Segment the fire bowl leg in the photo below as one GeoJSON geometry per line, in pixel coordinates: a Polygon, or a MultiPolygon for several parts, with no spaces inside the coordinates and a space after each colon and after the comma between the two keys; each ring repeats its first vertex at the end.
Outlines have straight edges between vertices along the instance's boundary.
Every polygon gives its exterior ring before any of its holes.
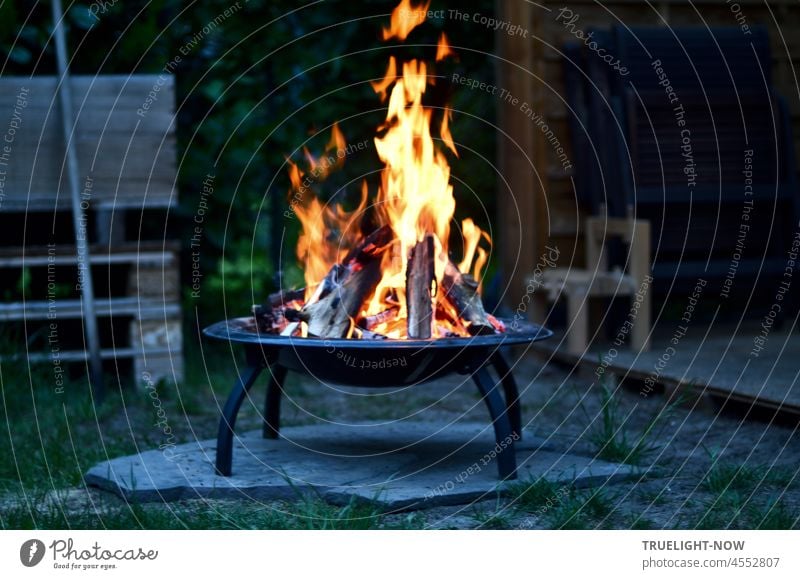
{"type": "Polygon", "coordinates": [[[508,415],[511,425],[512,433],[516,435],[516,440],[522,439],[522,426],[521,407],[517,385],[511,370],[507,362],[500,352],[496,352],[492,358],[492,363],[498,375],[502,380],[508,415]]]}
{"type": "Polygon", "coordinates": [[[486,368],[482,367],[473,374],[473,378],[488,408],[493,424],[497,444],[494,450],[498,463],[498,469],[499,477],[504,480],[517,478],[515,447],[514,443],[516,438],[512,431],[511,423],[509,419],[507,408],[499,391],[500,383],[492,380],[486,368]]]}
{"type": "Polygon", "coordinates": [[[270,377],[267,389],[264,414],[264,421],[262,434],[263,438],[276,439],[279,437],[280,422],[280,409],[284,383],[287,372],[286,368],[277,364],[273,364],[268,370],[270,377]]]}
{"type": "Polygon", "coordinates": [[[234,429],[236,418],[241,405],[249,390],[261,372],[265,367],[258,365],[249,365],[238,378],[224,406],[219,425],[216,454],[216,473],[222,476],[230,476],[232,465],[232,452],[234,429]]]}

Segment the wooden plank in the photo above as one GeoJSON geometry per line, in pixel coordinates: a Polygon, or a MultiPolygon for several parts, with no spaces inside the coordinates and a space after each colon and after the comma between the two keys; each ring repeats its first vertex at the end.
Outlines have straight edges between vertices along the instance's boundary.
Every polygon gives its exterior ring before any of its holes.
{"type": "MultiPolygon", "coordinates": [[[[104,130],[123,130],[127,133],[138,123],[142,131],[173,132],[176,128],[163,121],[172,119],[175,106],[174,87],[174,77],[170,75],[163,76],[147,74],[70,76],[73,96],[73,112],[76,119],[82,118],[86,128],[98,133],[104,130]],[[161,79],[162,83],[149,109],[143,115],[135,114],[148,98],[148,94],[161,79]],[[132,117],[118,114],[132,112],[132,117]],[[90,111],[95,105],[99,108],[90,111]]],[[[36,115],[43,115],[49,110],[51,116],[55,115],[55,93],[57,77],[53,76],[4,76],[0,81],[0,97],[5,98],[4,102],[13,102],[21,87],[29,88],[30,93],[25,111],[25,119],[37,120],[37,125],[41,125],[41,119],[36,115]]]]}
{"type": "Polygon", "coordinates": [[[147,263],[137,262],[128,272],[128,287],[127,294],[141,298],[158,298],[162,300],[178,300],[180,296],[180,281],[178,267],[168,267],[163,263],[147,263]]]}
{"type": "MultiPolygon", "coordinates": [[[[92,253],[89,262],[94,265],[109,265],[126,264],[153,265],[167,267],[173,267],[177,261],[177,256],[170,252],[117,252],[113,253],[92,253]]],[[[76,265],[78,258],[74,255],[69,255],[62,253],[52,257],[40,255],[28,256],[0,257],[0,267],[10,268],[15,267],[32,267],[45,266],[51,263],[58,266],[71,265],[76,265]]]]}
{"type": "MultiPolygon", "coordinates": [[[[691,9],[692,4],[697,5],[708,5],[719,6],[719,0],[659,0],[657,5],[668,5],[682,7],[691,9]]],[[[603,6],[629,6],[633,5],[642,8],[642,0],[604,0],[603,6]]],[[[597,5],[597,0],[570,0],[566,5],[573,6],[584,6],[593,7],[597,5]]],[[[764,0],[737,0],[737,3],[743,6],[760,7],[764,6],[764,0]]],[[[785,6],[797,6],[796,0],[769,0],[771,6],[787,5],[785,6]]],[[[563,2],[558,2],[550,0],[545,0],[542,5],[562,6],[566,4],[563,2]]]]}
{"type": "MultiPolygon", "coordinates": [[[[163,300],[141,299],[137,297],[125,297],[121,298],[95,299],[97,317],[114,317],[135,316],[139,318],[155,319],[180,315],[180,304],[176,302],[167,302],[163,300]]],[[[67,300],[41,301],[18,302],[7,304],[0,304],[0,321],[44,320],[54,313],[58,319],[75,319],[83,316],[80,300],[68,299],[67,300]]]]}
{"type": "MultiPolygon", "coordinates": [[[[84,351],[62,351],[55,354],[40,352],[33,352],[25,354],[8,356],[0,356],[0,361],[6,362],[11,361],[27,360],[31,362],[48,362],[53,360],[54,356],[62,362],[81,362],[87,360],[87,353],[84,351]]],[[[144,352],[142,350],[133,348],[101,349],[100,357],[105,360],[131,358],[142,356],[144,352]]],[[[149,348],[145,351],[147,355],[163,355],[172,353],[174,356],[177,350],[164,347],[165,348],[149,348]]]]}
{"type": "Polygon", "coordinates": [[[434,267],[435,253],[434,238],[432,234],[428,234],[412,248],[407,263],[406,284],[407,320],[407,331],[409,338],[418,339],[429,339],[432,335],[434,319],[433,305],[431,291],[435,278],[434,267]]]}
{"type": "MultiPolygon", "coordinates": [[[[111,246],[96,243],[89,246],[92,253],[106,254],[129,253],[178,252],[181,248],[180,242],[176,240],[135,240],[111,246]]],[[[29,257],[48,256],[50,248],[45,245],[29,245],[24,247],[18,246],[10,246],[0,247],[0,258],[18,257],[24,255],[29,257]]],[[[67,254],[73,250],[73,246],[69,243],[56,247],[56,253],[67,254]]]]}
{"type": "MultiPolygon", "coordinates": [[[[176,168],[175,163],[174,81],[170,75],[107,76],[72,77],[71,83],[76,130],[73,140],[83,176],[80,184],[93,204],[113,201],[115,196],[126,204],[169,206],[175,203],[176,168]],[[155,101],[149,94],[158,86],[155,101]],[[149,103],[150,109],[142,110],[149,103]]],[[[35,207],[53,208],[57,199],[61,209],[67,187],[64,141],[60,133],[59,118],[55,104],[56,77],[6,77],[0,80],[0,98],[4,99],[9,114],[21,86],[29,90],[27,105],[22,111],[20,125],[16,131],[4,187],[4,210],[19,210],[32,201],[35,207]]]]}
{"type": "MultiPolygon", "coordinates": [[[[644,382],[651,380],[666,386],[668,390],[683,389],[698,395],[711,395],[724,400],[728,399],[767,409],[778,410],[800,416],[800,389],[796,383],[797,366],[796,361],[800,355],[800,341],[792,339],[787,330],[775,330],[769,335],[768,348],[757,357],[750,356],[754,337],[758,335],[758,327],[734,327],[717,326],[705,338],[704,329],[698,328],[695,335],[686,335],[675,348],[675,352],[656,375],[654,368],[670,343],[671,333],[658,332],[654,337],[650,351],[640,352],[636,350],[618,349],[615,358],[607,357],[604,372],[625,380],[644,382]]],[[[531,349],[551,359],[577,366],[594,379],[600,359],[608,355],[608,345],[595,344],[582,356],[558,347],[558,338],[535,343],[531,349]]]]}

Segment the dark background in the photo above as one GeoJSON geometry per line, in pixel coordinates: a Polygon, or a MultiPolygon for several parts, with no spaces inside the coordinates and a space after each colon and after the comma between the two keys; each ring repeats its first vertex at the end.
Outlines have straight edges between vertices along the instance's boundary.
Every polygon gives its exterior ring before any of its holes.
{"type": "MultiPolygon", "coordinates": [[[[276,288],[278,281],[276,258],[280,251],[285,286],[299,286],[303,280],[293,254],[299,223],[283,217],[289,189],[285,158],[301,161],[303,145],[319,155],[330,136],[330,127],[336,120],[349,143],[370,142],[367,150],[348,156],[345,168],[316,190],[325,200],[335,194],[347,207],[357,203],[362,177],[367,176],[374,196],[380,163],[371,140],[386,111],[368,82],[382,77],[391,53],[402,59],[417,57],[433,60],[437,38],[445,28],[459,59],[436,67],[434,74],[444,77],[456,72],[492,82],[494,31],[481,25],[434,18],[415,30],[403,45],[382,42],[380,32],[396,2],[316,2],[304,6],[294,2],[249,0],[191,48],[180,51],[213,19],[236,4],[226,1],[193,2],[124,0],[106,4],[66,3],[68,49],[72,74],[159,73],[178,54],[182,59],[175,70],[178,149],[179,207],[168,218],[168,237],[176,237],[187,248],[205,175],[216,174],[215,189],[205,223],[201,266],[204,277],[200,300],[192,300],[207,323],[221,316],[223,287],[229,315],[244,314],[252,303],[276,288]]],[[[482,91],[451,90],[445,77],[428,91],[431,106],[439,106],[450,96],[455,112],[451,129],[461,157],[449,156],[458,205],[457,219],[469,215],[485,228],[493,218],[495,171],[490,165],[495,155],[494,99],[482,91]]],[[[50,3],[15,0],[0,5],[0,57],[5,75],[52,75],[56,73],[50,3]]],[[[459,9],[493,14],[493,2],[460,3],[459,9]]],[[[190,261],[184,248],[182,271],[186,299],[189,291],[190,261]]]]}

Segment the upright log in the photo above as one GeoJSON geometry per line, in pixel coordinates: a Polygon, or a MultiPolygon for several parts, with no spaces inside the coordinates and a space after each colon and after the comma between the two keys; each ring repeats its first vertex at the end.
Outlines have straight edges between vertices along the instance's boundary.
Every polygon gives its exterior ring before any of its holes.
{"type": "Polygon", "coordinates": [[[407,312],[407,331],[409,338],[422,339],[429,339],[432,335],[433,316],[432,285],[435,279],[434,266],[434,255],[435,249],[434,240],[432,234],[427,234],[422,241],[418,242],[412,249],[407,265],[406,286],[407,312]]]}

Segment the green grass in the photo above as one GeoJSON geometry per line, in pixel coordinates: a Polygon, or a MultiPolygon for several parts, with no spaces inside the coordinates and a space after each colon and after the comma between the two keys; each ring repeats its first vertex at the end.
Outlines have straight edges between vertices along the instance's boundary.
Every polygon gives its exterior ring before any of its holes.
{"type": "Polygon", "coordinates": [[[592,529],[604,527],[603,523],[611,513],[613,509],[612,504],[613,500],[602,488],[592,491],[585,491],[573,492],[562,500],[553,508],[544,513],[550,529],[592,529]]]}
{"type": "Polygon", "coordinates": [[[689,527],[699,529],[742,529],[783,530],[796,529],[800,528],[800,513],[786,504],[784,500],[769,496],[766,500],[757,498],[748,499],[748,495],[735,491],[728,491],[705,503],[705,510],[693,521],[689,521],[689,527]]]}
{"type": "Polygon", "coordinates": [[[648,519],[639,515],[628,515],[624,520],[624,521],[620,528],[632,530],[650,530],[655,528],[655,524],[648,519]]]}
{"type": "Polygon", "coordinates": [[[678,399],[652,415],[641,432],[631,434],[627,425],[628,418],[621,406],[620,396],[608,385],[604,376],[598,384],[601,402],[599,419],[591,417],[582,403],[580,407],[591,427],[588,433],[588,439],[594,448],[597,457],[609,461],[637,466],[646,464],[650,455],[661,447],[658,442],[661,436],[668,418],[679,405],[683,403],[683,399],[678,399]]]}
{"type": "Polygon", "coordinates": [[[0,516],[1,527],[9,529],[161,529],[165,530],[182,529],[212,529],[216,530],[237,529],[312,530],[363,530],[380,528],[383,523],[384,516],[374,504],[363,500],[354,500],[344,506],[333,505],[315,497],[269,504],[241,501],[206,501],[180,502],[166,505],[154,504],[143,505],[135,504],[93,509],[87,507],[82,511],[65,513],[58,505],[52,505],[29,508],[23,505],[5,509],[0,516]]]}
{"type": "Polygon", "coordinates": [[[667,502],[667,498],[665,494],[663,488],[662,490],[644,491],[638,491],[637,493],[639,497],[642,501],[646,502],[650,505],[657,506],[665,504],[667,502]]]}
{"type": "MultiPolygon", "coordinates": [[[[102,404],[93,404],[86,380],[67,380],[61,395],[54,390],[52,367],[48,364],[29,367],[0,362],[0,419],[9,425],[0,432],[0,529],[334,529],[421,528],[425,521],[415,516],[395,517],[389,522],[373,501],[354,500],[345,505],[333,505],[318,496],[298,494],[296,499],[266,504],[254,501],[188,501],[164,504],[126,504],[112,497],[100,498],[100,505],[85,501],[76,504],[58,500],[64,489],[82,488],[83,474],[96,463],[111,458],[157,447],[165,441],[165,432],[155,424],[158,420],[151,390],[108,384],[108,394],[102,404]]],[[[156,386],[157,399],[175,436],[174,443],[215,436],[218,410],[215,397],[226,395],[230,384],[229,372],[220,371],[231,367],[230,353],[206,352],[206,364],[210,377],[202,363],[187,364],[186,385],[161,383],[156,386]]],[[[244,411],[238,423],[242,428],[256,419],[253,411],[244,411]]],[[[18,349],[19,345],[0,338],[0,352],[18,349]]]]}
{"type": "Polygon", "coordinates": [[[712,460],[712,465],[703,477],[702,487],[714,496],[704,503],[705,509],[690,525],[700,529],[789,529],[798,528],[799,510],[792,508],[778,495],[795,482],[793,473],[790,468],[761,465],[752,466],[736,464],[719,460],[715,453],[709,453],[712,460]]]}
{"type": "Polygon", "coordinates": [[[475,521],[478,528],[483,529],[510,529],[514,526],[511,520],[513,513],[512,509],[505,508],[499,498],[498,498],[495,504],[494,508],[483,508],[473,507],[472,517],[475,521]]]}
{"type": "Polygon", "coordinates": [[[703,484],[706,489],[715,494],[721,494],[728,491],[739,491],[746,492],[753,491],[762,486],[773,486],[783,488],[790,486],[794,481],[794,474],[790,469],[782,467],[736,465],[732,463],[715,460],[712,466],[704,477],[703,484]]]}
{"type": "Polygon", "coordinates": [[[568,486],[559,485],[541,478],[533,480],[518,482],[508,486],[511,503],[514,507],[520,510],[531,513],[535,513],[542,510],[548,506],[548,500],[551,504],[555,501],[558,501],[560,496],[569,492],[568,486]]]}
{"type": "MultiPolygon", "coordinates": [[[[141,514],[142,520],[149,521],[150,509],[113,511],[113,516],[104,516],[102,525],[96,513],[63,514],[59,508],[41,507],[46,496],[51,496],[55,491],[81,485],[84,473],[97,462],[145,449],[155,448],[168,440],[162,428],[155,425],[159,420],[151,391],[112,381],[106,384],[107,394],[103,403],[94,404],[87,380],[64,377],[63,392],[57,389],[52,365],[48,363],[29,366],[26,362],[9,361],[8,354],[20,351],[21,340],[0,335],[0,356],[5,355],[0,363],[0,420],[8,426],[0,430],[0,526],[8,528],[41,526],[51,528],[112,526],[115,520],[122,521],[120,529],[136,522],[132,515],[141,514]]],[[[214,437],[217,406],[204,374],[202,381],[196,375],[201,364],[188,366],[195,375],[189,386],[160,383],[156,388],[158,403],[165,413],[170,427],[175,433],[175,444],[193,437],[188,425],[190,419],[197,437],[214,437]]],[[[229,387],[228,378],[217,375],[212,376],[215,389],[223,392],[229,387]]]]}
{"type": "Polygon", "coordinates": [[[573,488],[571,484],[555,483],[540,479],[517,483],[509,487],[511,504],[516,510],[538,515],[544,526],[553,529],[590,529],[599,527],[612,513],[613,498],[604,489],[588,490],[580,490],[573,488]]]}

